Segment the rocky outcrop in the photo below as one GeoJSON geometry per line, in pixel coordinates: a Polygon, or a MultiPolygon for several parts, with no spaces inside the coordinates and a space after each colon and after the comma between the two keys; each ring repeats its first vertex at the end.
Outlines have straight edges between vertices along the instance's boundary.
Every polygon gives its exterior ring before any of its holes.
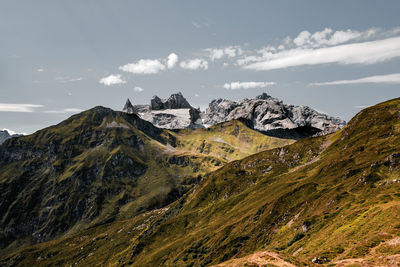
{"type": "MultiPolygon", "coordinates": [[[[312,136],[316,133],[325,134],[337,131],[345,125],[345,121],[318,112],[306,106],[296,106],[284,104],[283,102],[264,93],[253,99],[245,99],[238,102],[222,99],[213,100],[207,109],[202,115],[204,125],[214,125],[218,123],[235,119],[245,119],[249,121],[253,128],[259,131],[273,134],[278,133],[278,138],[280,132],[285,132],[290,135],[290,129],[294,132],[302,131],[309,132],[312,136]]],[[[309,134],[305,133],[305,137],[309,134]]]]}
{"type": "Polygon", "coordinates": [[[134,114],[135,112],[134,106],[132,104],[129,99],[130,98],[128,98],[125,105],[123,109],[123,112],[125,112],[129,114],[134,114]]]}
{"type": "Polygon", "coordinates": [[[193,108],[180,92],[171,95],[168,99],[162,99],[154,95],[150,102],[150,105],[137,105],[133,106],[133,110],[143,119],[150,122],[154,125],[160,128],[174,129],[195,128],[204,128],[201,121],[201,113],[200,109],[193,108]]]}
{"type": "Polygon", "coordinates": [[[266,134],[282,138],[298,139],[318,134],[325,134],[334,132],[342,128],[346,124],[343,120],[320,113],[307,106],[297,106],[284,104],[283,102],[264,93],[253,99],[244,99],[238,102],[225,99],[213,99],[204,113],[198,109],[194,109],[183,96],[182,93],[172,94],[168,99],[162,99],[157,96],[153,97],[150,105],[137,105],[133,107],[143,119],[149,121],[158,127],[172,129],[208,127],[219,123],[237,119],[245,120],[250,127],[266,134]]]}
{"type": "Polygon", "coordinates": [[[1,144],[6,140],[10,138],[15,137],[21,136],[21,134],[17,134],[9,133],[7,130],[3,129],[5,130],[0,130],[0,144],[1,144]]]}
{"type": "Polygon", "coordinates": [[[162,99],[157,96],[153,96],[151,100],[151,109],[154,110],[175,109],[188,109],[192,108],[188,101],[184,98],[181,92],[178,93],[174,94],[173,94],[167,99],[162,99]]]}

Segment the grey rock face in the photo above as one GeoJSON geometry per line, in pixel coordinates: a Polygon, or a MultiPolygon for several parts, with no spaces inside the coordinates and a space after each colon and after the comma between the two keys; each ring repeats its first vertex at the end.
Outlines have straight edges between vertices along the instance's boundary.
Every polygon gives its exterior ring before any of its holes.
{"type": "Polygon", "coordinates": [[[132,104],[129,99],[130,98],[128,98],[125,105],[123,109],[123,111],[129,114],[134,114],[135,112],[135,110],[132,104]]]}
{"type": "Polygon", "coordinates": [[[253,129],[275,136],[285,138],[300,138],[318,134],[325,134],[337,131],[345,125],[345,121],[318,112],[306,106],[297,106],[284,104],[283,102],[264,93],[253,99],[244,99],[238,102],[225,99],[218,99],[212,100],[207,109],[203,112],[191,106],[181,93],[171,95],[168,99],[162,99],[156,96],[153,97],[150,105],[137,105],[133,107],[143,119],[149,121],[158,127],[171,129],[190,128],[199,128],[208,127],[223,122],[235,119],[245,119],[253,129]]]}
{"type": "Polygon", "coordinates": [[[345,121],[318,112],[306,106],[300,106],[286,105],[281,101],[264,93],[254,99],[245,99],[239,102],[221,99],[213,100],[202,117],[204,125],[214,125],[218,123],[235,119],[245,119],[251,122],[253,128],[259,131],[265,132],[288,129],[296,129],[300,127],[316,128],[322,134],[330,133],[339,130],[345,125],[345,121]]]}
{"type": "MultiPolygon", "coordinates": [[[[201,110],[193,108],[180,92],[172,95],[167,99],[162,99],[155,95],[151,100],[150,105],[138,105],[132,106],[132,109],[143,119],[150,122],[154,125],[160,128],[174,129],[193,128],[203,128],[201,120],[201,110]]],[[[126,112],[124,107],[124,111],[126,112]]]]}
{"type": "Polygon", "coordinates": [[[6,130],[0,130],[0,144],[1,144],[6,140],[10,138],[21,136],[21,134],[11,134],[6,130]]]}
{"type": "Polygon", "coordinates": [[[182,93],[178,92],[180,93],[173,94],[167,99],[161,99],[157,96],[154,96],[151,100],[151,109],[153,110],[174,109],[188,109],[192,108],[188,101],[183,97],[182,93]]]}

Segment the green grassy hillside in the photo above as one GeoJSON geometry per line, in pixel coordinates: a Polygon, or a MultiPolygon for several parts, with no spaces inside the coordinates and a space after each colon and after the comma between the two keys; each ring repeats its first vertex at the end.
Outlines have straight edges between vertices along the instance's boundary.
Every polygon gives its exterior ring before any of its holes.
{"type": "Polygon", "coordinates": [[[265,151],[228,164],[212,173],[203,177],[201,182],[179,199],[165,208],[146,213],[129,220],[110,223],[67,237],[14,252],[3,258],[1,264],[42,265],[102,265],[119,266],[123,265],[144,266],[206,266],[245,256],[258,251],[271,251],[270,255],[279,255],[281,261],[299,265],[311,265],[315,263],[337,265],[353,264],[359,260],[372,265],[389,265],[400,251],[400,212],[400,98],[368,108],[357,114],[343,130],[332,135],[305,139],[284,147],[265,151]]]}
{"type": "Polygon", "coordinates": [[[242,123],[237,121],[206,130],[208,134],[198,141],[207,144],[207,150],[197,152],[195,137],[189,142],[190,131],[176,132],[159,129],[135,116],[101,107],[97,107],[76,115],[61,123],[30,135],[6,141],[0,148],[0,245],[3,253],[32,243],[45,241],[67,234],[75,233],[104,223],[131,218],[146,211],[163,207],[179,198],[190,189],[207,173],[220,167],[231,160],[241,158],[261,149],[285,145],[294,141],[274,139],[249,129],[242,123]],[[226,140],[223,145],[212,141],[215,135],[226,140]],[[243,132],[247,135],[246,144],[242,144],[243,132]],[[220,134],[225,127],[227,134],[220,134]]]}

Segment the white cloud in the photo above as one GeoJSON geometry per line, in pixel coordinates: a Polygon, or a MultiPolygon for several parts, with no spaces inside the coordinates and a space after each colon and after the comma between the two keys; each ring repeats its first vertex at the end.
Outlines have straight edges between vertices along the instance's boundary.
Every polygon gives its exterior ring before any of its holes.
{"type": "Polygon", "coordinates": [[[141,59],[135,63],[130,63],[123,66],[120,66],[119,69],[126,72],[130,72],[136,74],[155,74],[166,69],[166,66],[159,60],[145,59],[141,59]]]}
{"type": "Polygon", "coordinates": [[[0,103],[0,112],[34,112],[36,107],[37,108],[43,107],[43,105],[31,104],[18,104],[4,103],[0,103]]]}
{"type": "Polygon", "coordinates": [[[43,72],[45,70],[41,67],[40,66],[37,70],[37,72],[43,72]]]}
{"type": "Polygon", "coordinates": [[[358,43],[340,45],[331,47],[317,48],[297,48],[285,50],[274,53],[270,53],[266,54],[261,57],[253,56],[246,57],[237,61],[237,65],[242,65],[244,69],[257,70],[265,70],[280,69],[290,67],[305,65],[313,65],[329,63],[350,64],[372,64],[392,59],[400,56],[400,37],[394,37],[380,40],[358,43]]]}
{"type": "Polygon", "coordinates": [[[375,28],[371,28],[364,31],[359,31],[348,29],[344,31],[340,30],[334,31],[330,28],[325,28],[324,30],[316,32],[312,34],[307,31],[302,31],[293,41],[294,44],[299,47],[313,47],[315,48],[325,46],[329,46],[341,44],[348,42],[352,40],[360,39],[367,39],[373,36],[379,32],[379,30],[375,28]]]}
{"type": "Polygon", "coordinates": [[[232,58],[242,54],[243,52],[243,50],[238,46],[227,46],[229,47],[217,48],[208,48],[204,50],[209,58],[213,61],[220,59],[225,56],[229,58],[232,58]]]}
{"type": "Polygon", "coordinates": [[[137,86],[132,89],[136,92],[140,92],[144,91],[144,89],[140,87],[137,86]]]}
{"type": "Polygon", "coordinates": [[[358,79],[350,80],[342,80],[336,81],[324,82],[310,83],[309,85],[317,86],[332,85],[354,84],[367,83],[383,83],[396,84],[400,84],[400,73],[393,73],[395,74],[382,75],[378,75],[366,77],[358,79]]]}
{"type": "Polygon", "coordinates": [[[207,61],[202,59],[196,58],[197,59],[187,60],[180,63],[180,67],[184,69],[194,70],[201,69],[207,70],[208,68],[208,63],[207,61]]]}
{"type": "Polygon", "coordinates": [[[126,82],[126,81],[122,79],[121,75],[117,74],[118,75],[110,75],[106,77],[100,79],[99,83],[103,84],[107,86],[122,84],[125,84],[126,82]]]}
{"type": "Polygon", "coordinates": [[[54,114],[61,114],[74,113],[78,113],[83,111],[82,109],[76,108],[65,108],[67,109],[57,110],[49,110],[43,111],[43,113],[54,114]]]}
{"type": "Polygon", "coordinates": [[[276,83],[274,82],[233,82],[229,83],[225,83],[223,87],[226,89],[235,90],[240,89],[259,88],[264,88],[272,85],[276,85],[276,83]]]}
{"type": "Polygon", "coordinates": [[[167,67],[170,69],[174,67],[177,63],[178,61],[178,57],[175,53],[171,53],[167,58],[167,67]]]}
{"type": "Polygon", "coordinates": [[[208,49],[204,50],[209,53],[209,56],[212,61],[216,60],[217,59],[221,59],[224,55],[224,50],[222,49],[217,49],[208,48],[208,49]]]}
{"type": "Polygon", "coordinates": [[[9,129],[5,128],[3,128],[2,131],[6,131],[11,135],[13,135],[17,133],[9,129]]]}
{"type": "Polygon", "coordinates": [[[303,31],[299,33],[299,35],[292,41],[298,46],[302,46],[308,43],[310,39],[311,35],[311,33],[307,31],[303,31]]]}

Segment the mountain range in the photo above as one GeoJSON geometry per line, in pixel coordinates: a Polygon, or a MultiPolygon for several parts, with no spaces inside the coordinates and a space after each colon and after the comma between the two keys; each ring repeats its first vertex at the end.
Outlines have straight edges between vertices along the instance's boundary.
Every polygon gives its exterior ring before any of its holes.
{"type": "Polygon", "coordinates": [[[154,98],[150,105],[134,106],[128,102],[122,113],[103,107],[96,107],[73,116],[57,125],[46,128],[31,135],[8,139],[0,147],[0,266],[66,266],[213,266],[311,266],[316,265],[339,266],[388,266],[400,261],[400,97],[362,110],[346,125],[340,120],[318,113],[307,107],[290,106],[264,94],[254,99],[240,101],[214,100],[205,112],[193,108],[178,95],[166,99],[154,98]],[[185,118],[198,116],[196,125],[169,128],[181,110],[189,110],[185,118]],[[161,128],[148,122],[156,117],[161,121],[170,121],[161,128]]]}
{"type": "Polygon", "coordinates": [[[176,93],[166,99],[162,99],[157,96],[152,97],[149,105],[132,105],[128,98],[123,110],[129,113],[134,112],[157,127],[170,129],[195,128],[205,128],[219,123],[236,119],[246,120],[249,127],[268,135],[283,138],[297,139],[319,134],[325,134],[334,132],[342,128],[346,124],[343,120],[320,113],[307,106],[297,106],[284,104],[283,102],[264,93],[253,99],[244,99],[238,102],[224,99],[216,99],[210,102],[209,107],[204,111],[192,107],[181,93],[176,93]]]}

